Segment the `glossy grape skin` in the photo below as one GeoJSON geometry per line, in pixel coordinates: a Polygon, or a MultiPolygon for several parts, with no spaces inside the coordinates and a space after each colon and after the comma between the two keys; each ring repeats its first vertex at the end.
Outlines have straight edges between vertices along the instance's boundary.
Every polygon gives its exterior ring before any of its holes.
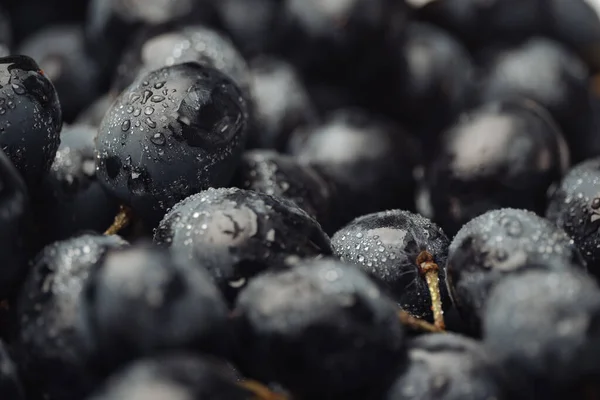
{"type": "Polygon", "coordinates": [[[332,238],[333,253],[344,261],[358,265],[383,286],[398,303],[400,307],[416,317],[433,321],[431,297],[427,282],[422,275],[417,260],[422,251],[428,251],[439,268],[438,274],[443,305],[447,307],[450,303],[446,287],[444,270],[448,253],[449,239],[439,227],[420,215],[400,210],[391,210],[359,217],[337,232],[332,238]]]}
{"type": "Polygon", "coordinates": [[[419,161],[421,149],[416,139],[396,124],[388,119],[358,108],[338,109],[327,116],[323,122],[299,129],[292,135],[287,150],[302,162],[311,166],[334,186],[337,193],[331,218],[334,229],[339,228],[359,216],[387,209],[401,208],[410,210],[414,208],[414,192],[416,184],[413,172],[419,161]]]}
{"type": "Polygon", "coordinates": [[[62,125],[62,113],[56,90],[52,84],[39,68],[35,61],[26,56],[9,56],[0,59],[0,146],[9,157],[23,177],[30,190],[34,190],[36,186],[48,171],[53,161],[60,142],[59,135],[62,125]]]}
{"type": "Polygon", "coordinates": [[[570,237],[565,232],[546,220],[529,211],[513,209],[500,209],[487,212],[464,225],[454,238],[450,245],[446,271],[448,289],[455,306],[474,334],[479,334],[485,305],[493,287],[508,276],[517,275],[526,270],[535,263],[536,267],[550,271],[576,268],[585,269],[585,263],[570,237]]]}
{"type": "Polygon", "coordinates": [[[401,371],[397,379],[382,399],[387,400],[410,400],[425,399],[448,400],[473,400],[493,398],[500,400],[513,399],[515,393],[505,372],[498,364],[494,354],[483,346],[479,341],[452,333],[422,335],[412,340],[409,344],[408,349],[409,359],[407,368],[401,371]]]}
{"type": "Polygon", "coordinates": [[[82,235],[46,246],[33,261],[31,270],[16,303],[18,319],[18,334],[15,342],[20,368],[29,391],[48,399],[68,399],[77,400],[93,390],[99,378],[88,368],[84,354],[84,337],[78,327],[78,316],[82,306],[81,294],[91,272],[109,250],[126,247],[127,243],[117,236],[82,235]]]}
{"type": "Polygon", "coordinates": [[[515,97],[523,97],[535,101],[547,110],[560,127],[568,143],[572,157],[577,162],[600,153],[600,143],[595,138],[593,110],[590,99],[590,75],[588,66],[573,53],[556,41],[540,37],[532,37],[518,46],[505,48],[498,51],[492,51],[483,64],[480,78],[473,96],[478,104],[508,99],[515,97]]]}
{"type": "Polygon", "coordinates": [[[248,119],[246,104],[238,87],[226,76],[217,70],[194,63],[184,63],[169,67],[165,67],[142,76],[117,98],[106,115],[99,129],[96,152],[98,179],[112,194],[131,207],[138,216],[144,220],[149,227],[155,227],[168,209],[184,198],[209,187],[220,187],[228,184],[240,159],[245,141],[248,119]]]}
{"type": "Polygon", "coordinates": [[[375,92],[384,108],[389,114],[403,123],[410,131],[419,136],[425,147],[429,147],[434,143],[441,131],[451,123],[468,104],[469,96],[471,96],[476,75],[476,67],[471,56],[461,42],[438,26],[413,20],[407,27],[404,39],[393,45],[388,53],[393,67],[389,80],[384,82],[385,97],[375,92]]]}
{"type": "Polygon", "coordinates": [[[280,382],[299,398],[317,398],[330,399],[339,398],[356,399],[375,398],[404,363],[406,346],[403,328],[397,315],[397,306],[358,268],[334,260],[324,259],[299,265],[290,270],[264,274],[251,282],[238,299],[234,313],[234,319],[242,345],[240,368],[248,376],[259,380],[280,382]]]}
{"type": "Polygon", "coordinates": [[[329,238],[323,231],[320,225],[298,206],[288,200],[253,191],[230,188],[231,189],[209,189],[189,197],[176,205],[167,213],[155,231],[154,242],[159,245],[170,249],[172,254],[182,257],[189,265],[208,270],[213,280],[221,290],[227,300],[232,304],[241,290],[257,276],[266,271],[288,269],[304,258],[312,258],[331,254],[331,246],[329,238]]]}
{"type": "Polygon", "coordinates": [[[483,344],[497,356],[499,366],[504,367],[513,383],[524,398],[544,398],[548,399],[585,398],[591,393],[597,392],[600,370],[596,361],[600,350],[600,291],[594,279],[580,270],[569,268],[558,271],[536,270],[534,263],[531,270],[519,275],[508,277],[497,285],[491,294],[483,315],[483,344]]]}
{"type": "Polygon", "coordinates": [[[226,357],[233,355],[235,347],[226,304],[217,287],[212,283],[206,270],[192,267],[176,256],[149,243],[140,243],[128,248],[111,251],[91,273],[84,289],[80,317],[80,329],[85,338],[84,358],[94,370],[105,376],[136,359],[173,351],[205,352],[226,357]]]}
{"type": "Polygon", "coordinates": [[[600,183],[600,160],[596,158],[581,163],[573,167],[566,175],[561,182],[549,195],[549,203],[546,213],[547,218],[572,237],[587,264],[589,272],[597,276],[600,272],[600,256],[598,248],[600,241],[598,234],[597,210],[600,206],[600,200],[598,199],[600,183]]]}
{"type": "Polygon", "coordinates": [[[253,105],[254,125],[248,146],[254,147],[284,151],[293,132],[299,128],[318,122],[316,108],[304,85],[302,78],[294,66],[286,61],[272,57],[264,56],[254,59],[250,65],[250,82],[253,105]]]}
{"type": "Polygon", "coordinates": [[[420,207],[420,211],[436,222],[450,235],[454,234],[468,221],[487,211],[505,207],[524,208],[542,214],[547,206],[546,192],[552,184],[559,181],[569,166],[569,151],[562,134],[546,111],[530,100],[515,99],[489,103],[467,113],[440,135],[440,140],[427,165],[420,192],[430,205],[431,211],[420,207]]]}

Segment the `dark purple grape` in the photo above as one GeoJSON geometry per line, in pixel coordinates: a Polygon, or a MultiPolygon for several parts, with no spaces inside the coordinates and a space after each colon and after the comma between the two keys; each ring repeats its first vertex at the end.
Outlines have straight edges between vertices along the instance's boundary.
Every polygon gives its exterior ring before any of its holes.
{"type": "Polygon", "coordinates": [[[50,168],[53,161],[60,142],[59,135],[62,125],[62,114],[56,90],[50,81],[44,74],[34,60],[25,56],[11,56],[0,58],[0,146],[9,157],[22,175],[29,188],[33,191],[50,168]]]}
{"type": "Polygon", "coordinates": [[[358,265],[382,286],[397,302],[401,308],[418,318],[434,321],[433,308],[440,306],[432,301],[433,295],[446,309],[450,302],[446,287],[444,270],[448,253],[449,240],[441,229],[429,220],[419,215],[404,211],[392,210],[359,217],[337,232],[332,238],[333,253],[344,261],[358,265]],[[429,254],[432,262],[437,265],[437,273],[435,277],[437,288],[432,294],[420,261],[422,252],[429,254]]]}
{"type": "Polygon", "coordinates": [[[450,333],[424,335],[411,341],[408,348],[408,366],[400,372],[395,382],[381,399],[386,400],[420,400],[425,399],[448,400],[474,400],[489,399],[504,400],[515,399],[507,374],[498,364],[494,354],[477,341],[469,338],[450,333]]]}
{"type": "Polygon", "coordinates": [[[473,333],[478,333],[485,305],[494,286],[508,276],[517,275],[533,267],[549,271],[571,269],[585,269],[585,264],[573,242],[565,232],[546,220],[529,211],[512,209],[501,209],[488,212],[470,221],[459,231],[450,245],[446,270],[447,286],[453,302],[462,317],[468,324],[473,333]]]}
{"type": "Polygon", "coordinates": [[[269,270],[288,269],[303,258],[310,258],[331,254],[330,240],[319,224],[295,204],[284,199],[257,192],[231,188],[233,189],[210,189],[192,196],[175,205],[165,216],[155,233],[154,243],[170,248],[172,253],[184,259],[188,264],[202,269],[206,268],[229,302],[233,302],[240,291],[257,275],[269,270]]]}
{"type": "Polygon", "coordinates": [[[387,209],[414,209],[414,191],[416,186],[413,172],[420,158],[418,142],[401,128],[391,121],[360,109],[342,109],[330,114],[323,123],[306,127],[295,132],[290,140],[289,151],[301,161],[313,167],[334,186],[337,193],[331,218],[334,229],[342,226],[358,216],[387,209]]]}
{"type": "Polygon", "coordinates": [[[588,68],[581,59],[557,42],[545,38],[533,37],[516,47],[511,47],[492,53],[484,63],[482,75],[474,97],[480,104],[513,98],[517,96],[530,99],[545,107],[561,128],[569,145],[574,160],[578,161],[600,154],[600,142],[593,140],[595,136],[589,86],[589,73],[588,68]]]}
{"type": "Polygon", "coordinates": [[[254,127],[250,140],[250,145],[254,147],[280,150],[284,150],[287,146],[289,138],[296,129],[317,122],[317,111],[298,73],[292,65],[275,58],[263,57],[254,60],[251,64],[251,89],[253,104],[254,127]]]}
{"type": "Polygon", "coordinates": [[[217,287],[211,282],[209,274],[203,269],[191,267],[166,251],[147,244],[139,244],[126,249],[120,249],[109,252],[92,272],[84,288],[80,328],[85,338],[84,356],[93,369],[103,374],[111,374],[124,365],[139,358],[152,356],[171,351],[205,352],[217,355],[229,356],[234,353],[233,334],[228,317],[228,309],[217,287]]]}
{"type": "Polygon", "coordinates": [[[549,203],[546,215],[548,219],[566,232],[574,241],[586,262],[590,273],[600,277],[600,234],[599,229],[600,221],[600,159],[595,158],[577,165],[568,172],[560,184],[549,196],[549,203]]]}
{"type": "Polygon", "coordinates": [[[93,389],[98,382],[98,377],[87,368],[84,353],[84,338],[78,328],[78,317],[82,307],[81,293],[91,272],[109,250],[123,247],[128,244],[117,236],[83,235],[47,246],[33,261],[31,270],[16,304],[18,320],[18,334],[15,342],[19,364],[28,391],[42,398],[72,400],[79,400],[93,389]]]}
{"type": "Polygon", "coordinates": [[[497,285],[491,293],[483,314],[484,345],[497,356],[498,365],[506,370],[513,385],[517,385],[523,399],[540,398],[554,400],[569,398],[578,399],[593,398],[600,388],[598,382],[600,371],[597,361],[600,356],[600,290],[592,277],[579,270],[566,269],[553,271],[543,270],[534,270],[515,276],[508,277],[497,285]]]}
{"type": "Polygon", "coordinates": [[[380,91],[375,94],[391,115],[403,122],[411,131],[418,134],[425,146],[429,146],[437,136],[464,108],[471,92],[475,69],[469,54],[460,42],[443,30],[433,25],[416,22],[408,25],[405,38],[390,49],[389,56],[394,65],[391,80],[385,80],[383,89],[390,95],[382,96],[380,91]]]}
{"type": "Polygon", "coordinates": [[[252,281],[241,293],[234,312],[234,319],[242,345],[240,367],[247,376],[264,381],[280,382],[300,399],[361,399],[380,398],[376,395],[384,388],[405,363],[406,349],[404,331],[397,314],[397,306],[378,289],[377,285],[356,267],[331,260],[320,260],[295,266],[290,270],[264,274],[252,281]]]}
{"type": "Polygon", "coordinates": [[[487,104],[467,113],[441,135],[439,144],[430,156],[420,195],[420,211],[437,223],[450,235],[455,234],[466,222],[487,211],[505,207],[524,208],[543,214],[547,203],[546,194],[549,187],[559,181],[569,166],[569,152],[562,135],[545,110],[529,100],[513,100],[487,104]]]}
{"type": "Polygon", "coordinates": [[[149,227],[155,227],[168,209],[181,200],[208,187],[223,186],[228,184],[240,159],[245,141],[248,119],[246,104],[238,87],[224,74],[212,68],[195,63],[186,63],[162,68],[142,76],[117,98],[106,115],[99,129],[96,152],[98,169],[97,174],[99,180],[111,193],[133,209],[135,214],[144,220],[149,227]]]}

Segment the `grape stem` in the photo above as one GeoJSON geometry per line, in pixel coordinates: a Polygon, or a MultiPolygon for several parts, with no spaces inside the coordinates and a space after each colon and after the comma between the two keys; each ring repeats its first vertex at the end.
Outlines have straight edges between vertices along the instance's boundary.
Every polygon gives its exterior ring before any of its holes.
{"type": "Polygon", "coordinates": [[[434,325],[441,330],[445,330],[445,326],[439,282],[439,267],[434,261],[432,254],[427,251],[422,251],[417,258],[416,262],[422,275],[424,275],[426,281],[429,289],[432,305],[431,309],[434,317],[434,325]]]}
{"type": "Polygon", "coordinates": [[[132,213],[131,208],[121,205],[118,213],[115,217],[113,224],[105,231],[104,235],[114,235],[118,233],[130,224],[132,219],[132,213]]]}
{"type": "Polygon", "coordinates": [[[237,384],[250,392],[254,394],[253,400],[290,400],[287,396],[272,391],[266,386],[259,382],[251,380],[245,380],[237,384]]]}
{"type": "Polygon", "coordinates": [[[398,313],[399,318],[402,324],[416,330],[433,333],[440,333],[445,332],[444,329],[441,329],[433,324],[419,318],[413,316],[409,313],[404,310],[399,310],[398,313]]]}

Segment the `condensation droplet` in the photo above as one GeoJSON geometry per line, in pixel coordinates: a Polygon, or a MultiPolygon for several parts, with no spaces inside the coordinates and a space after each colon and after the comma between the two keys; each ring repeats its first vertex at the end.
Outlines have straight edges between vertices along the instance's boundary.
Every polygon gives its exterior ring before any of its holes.
{"type": "Polygon", "coordinates": [[[25,94],[25,89],[23,86],[16,84],[12,84],[12,88],[15,93],[20,95],[25,94]]]}
{"type": "Polygon", "coordinates": [[[148,100],[149,100],[152,95],[152,92],[149,90],[145,90],[143,96],[141,103],[144,104],[146,104],[148,100]]]}
{"type": "Polygon", "coordinates": [[[157,132],[159,133],[155,133],[150,139],[151,142],[156,145],[161,146],[165,145],[166,141],[166,139],[163,133],[157,132]]]}
{"type": "Polygon", "coordinates": [[[145,122],[149,127],[153,129],[157,127],[157,126],[156,122],[151,119],[152,118],[147,118],[145,121],[145,122]]]}

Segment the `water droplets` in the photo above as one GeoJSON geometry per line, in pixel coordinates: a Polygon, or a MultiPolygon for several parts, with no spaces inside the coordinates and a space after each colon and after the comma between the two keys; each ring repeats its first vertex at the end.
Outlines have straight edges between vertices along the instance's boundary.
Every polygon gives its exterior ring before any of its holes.
{"type": "Polygon", "coordinates": [[[145,90],[143,94],[142,100],[141,102],[142,104],[146,104],[148,100],[152,97],[153,93],[149,90],[145,90]]]}
{"type": "Polygon", "coordinates": [[[129,96],[129,103],[132,104],[133,104],[138,101],[141,97],[138,93],[131,93],[129,96]]]}
{"type": "Polygon", "coordinates": [[[507,217],[506,217],[502,219],[502,224],[505,228],[509,236],[515,237],[519,237],[523,232],[523,227],[520,221],[516,219],[507,217]]]}
{"type": "Polygon", "coordinates": [[[145,120],[146,125],[152,129],[156,128],[157,126],[156,122],[154,121],[149,117],[145,120]]]}
{"type": "Polygon", "coordinates": [[[157,132],[151,136],[150,141],[155,145],[160,146],[164,146],[166,143],[166,138],[164,134],[160,132],[157,132]]]}
{"type": "Polygon", "coordinates": [[[25,88],[19,84],[13,83],[11,86],[13,90],[16,94],[21,95],[25,94],[26,92],[25,88]]]}
{"type": "Polygon", "coordinates": [[[230,280],[228,283],[229,286],[236,289],[242,288],[246,283],[247,282],[246,278],[242,277],[241,278],[235,279],[230,280]]]}
{"type": "Polygon", "coordinates": [[[151,102],[155,103],[159,103],[165,100],[165,97],[161,95],[155,95],[150,98],[151,102]]]}
{"type": "Polygon", "coordinates": [[[507,251],[505,249],[501,248],[495,250],[495,257],[497,261],[502,262],[506,261],[507,260],[509,255],[507,251]]]}
{"type": "Polygon", "coordinates": [[[95,161],[92,159],[88,159],[83,161],[82,166],[82,170],[84,174],[90,177],[94,176],[95,175],[96,167],[95,161]]]}
{"type": "Polygon", "coordinates": [[[135,195],[142,195],[147,192],[149,181],[146,171],[140,168],[133,168],[131,171],[130,176],[128,180],[128,186],[131,192],[135,195]]]}
{"type": "Polygon", "coordinates": [[[124,132],[126,132],[130,130],[131,126],[131,121],[128,119],[124,121],[123,122],[121,125],[121,130],[124,132]]]}
{"type": "Polygon", "coordinates": [[[154,107],[149,106],[144,109],[144,114],[147,115],[151,115],[153,114],[155,110],[154,107]]]}

